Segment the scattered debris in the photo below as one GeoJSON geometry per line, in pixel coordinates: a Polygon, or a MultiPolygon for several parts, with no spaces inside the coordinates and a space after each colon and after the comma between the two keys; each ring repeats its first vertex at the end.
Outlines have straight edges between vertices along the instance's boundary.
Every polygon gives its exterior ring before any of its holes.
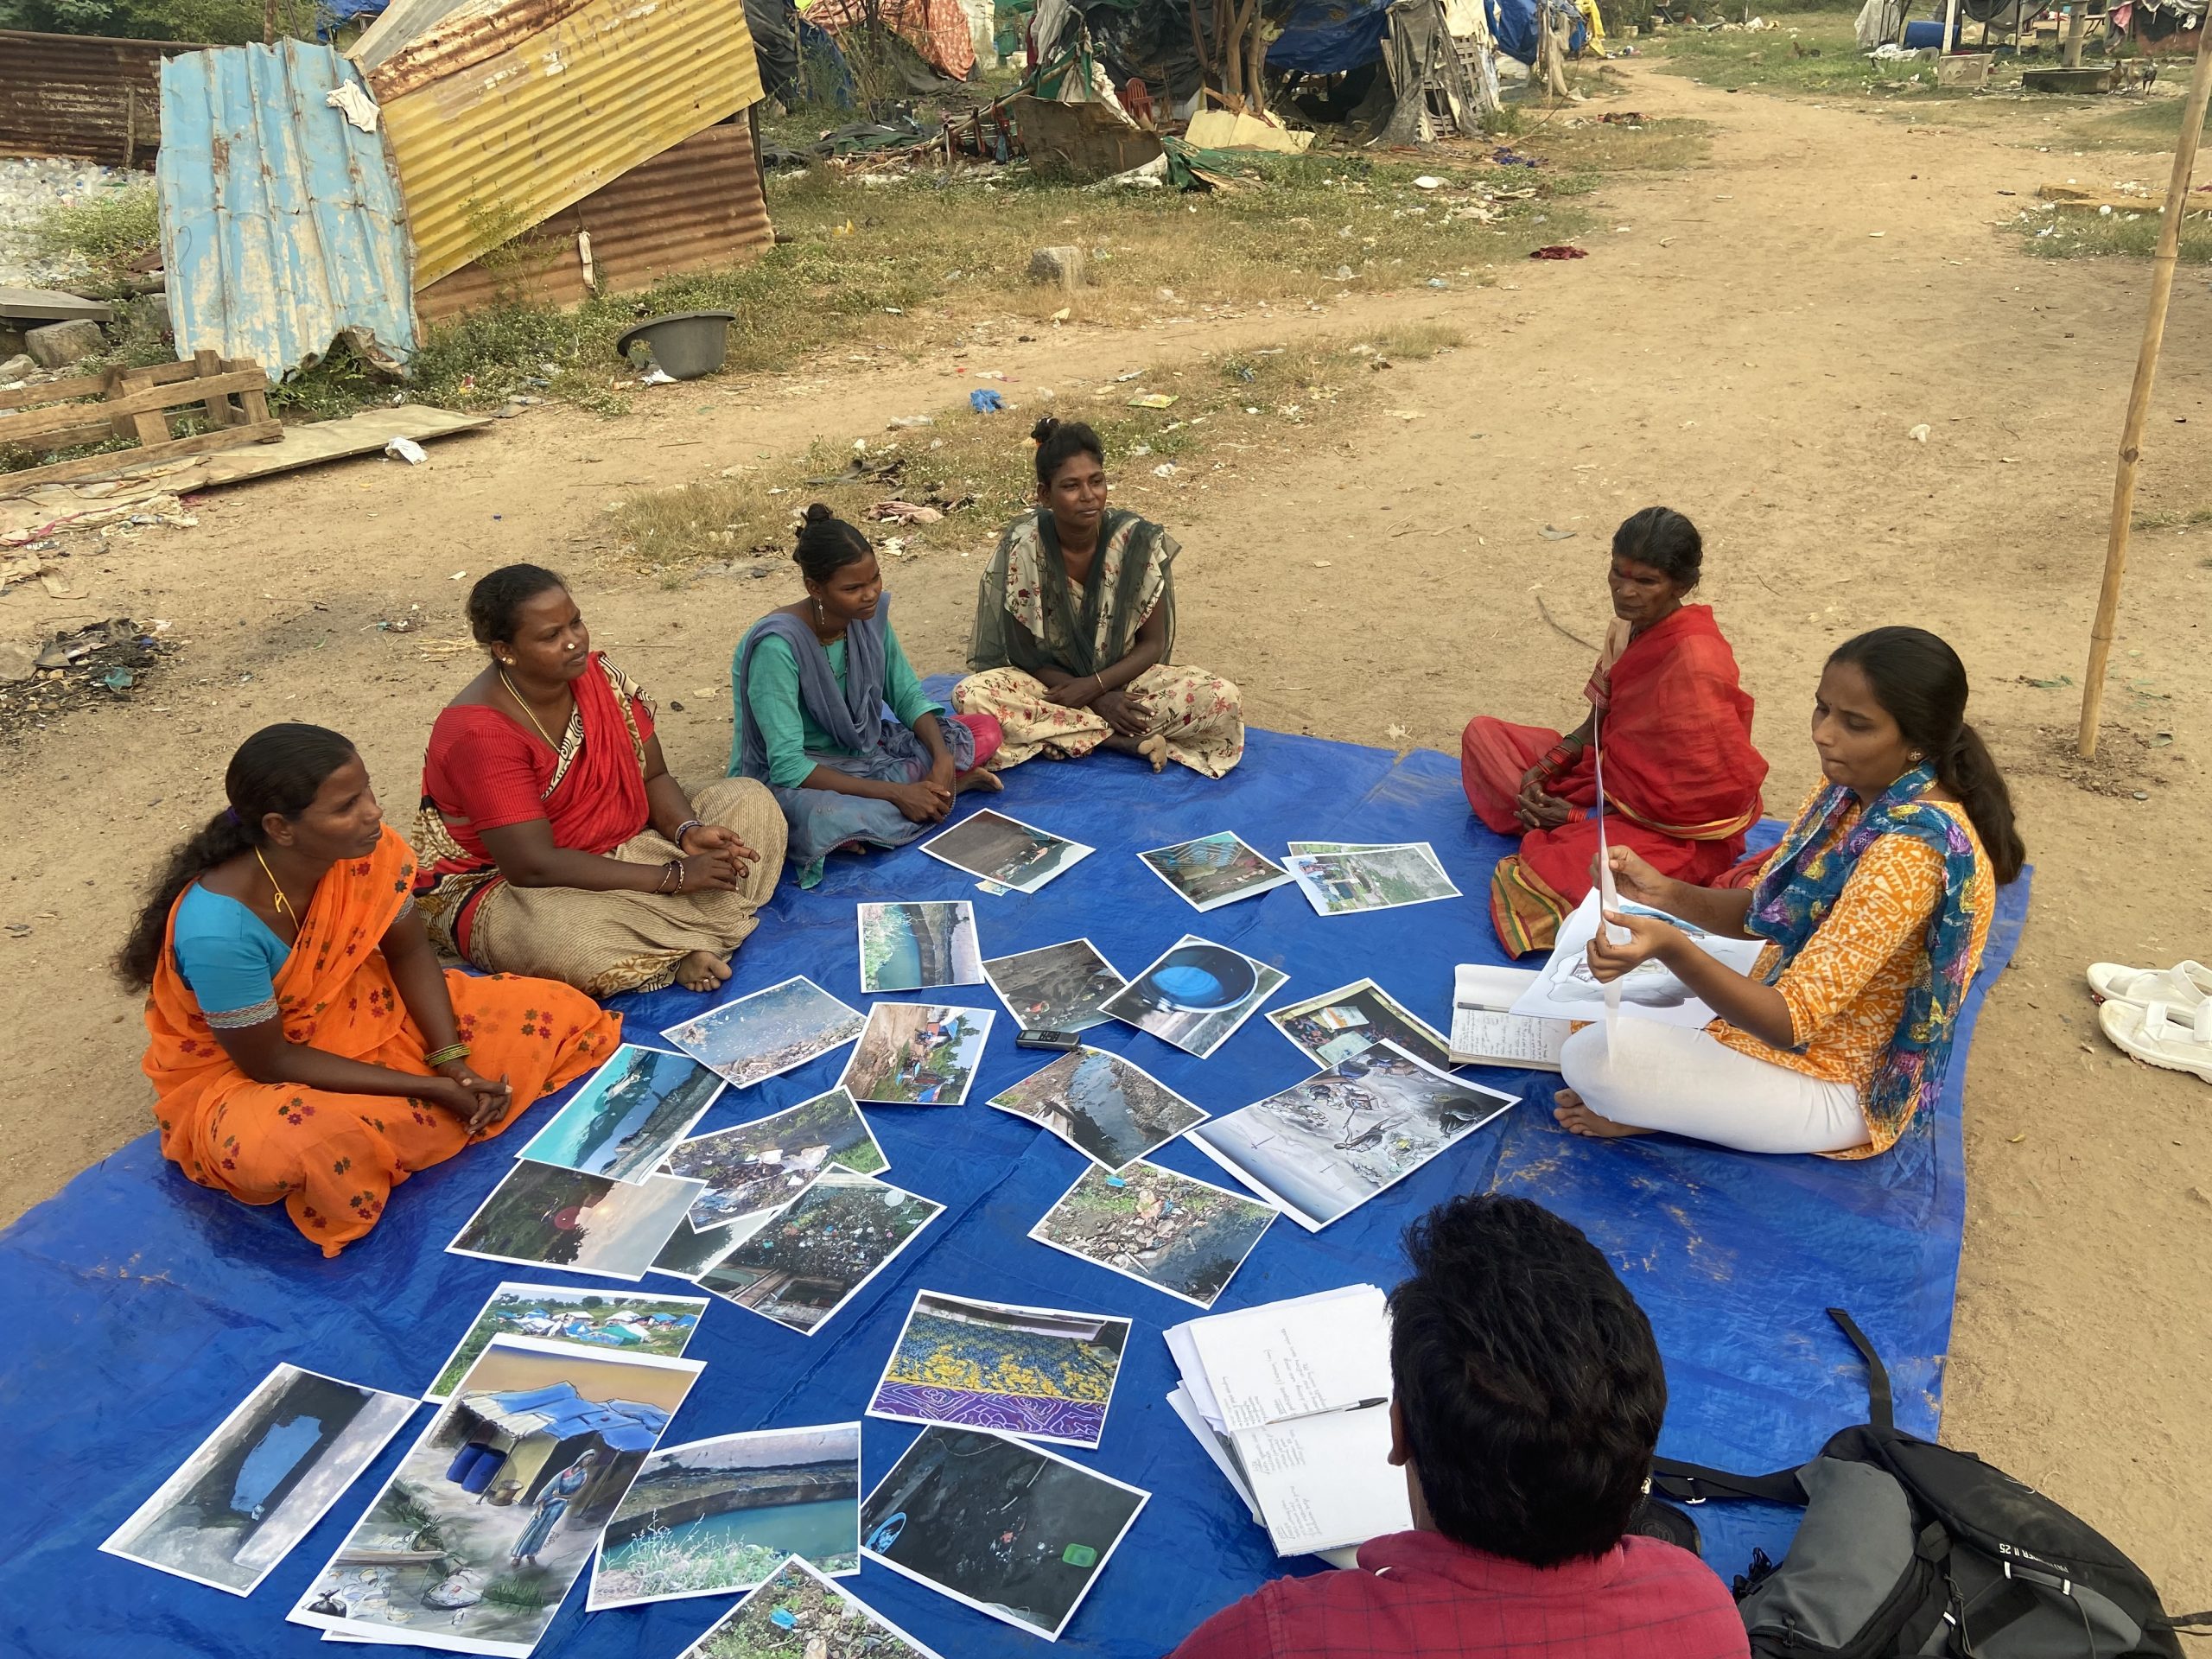
{"type": "Polygon", "coordinates": [[[1916,425],[1910,429],[1906,435],[1911,440],[1924,445],[1929,440],[1932,429],[1929,423],[1923,423],[1916,425]]]}
{"type": "Polygon", "coordinates": [[[1005,405],[1001,393],[995,389],[977,388],[970,391],[969,397],[969,406],[972,411],[978,414],[992,414],[1004,411],[1005,405]]]}
{"type": "MultiPolygon", "coordinates": [[[[29,485],[94,478],[113,474],[141,461],[212,452],[280,437],[282,425],[270,415],[266,400],[267,379],[257,364],[201,351],[193,360],[48,382],[0,393],[0,451],[18,448],[41,454],[108,442],[120,435],[136,437],[137,448],[87,455],[0,475],[0,487],[17,490],[29,485]],[[174,438],[168,423],[175,412],[210,421],[213,430],[174,438]]],[[[97,325],[70,323],[54,327],[88,327],[97,335],[97,325]]]]}
{"type": "Polygon", "coordinates": [[[1178,401],[1178,394],[1149,392],[1139,394],[1127,400],[1128,407],[1159,410],[1163,410],[1173,407],[1178,401]]]}
{"type": "Polygon", "coordinates": [[[1560,530],[1547,524],[1539,533],[1547,540],[1560,541],[1573,538],[1579,532],[1560,530]]]}
{"type": "Polygon", "coordinates": [[[386,442],[382,452],[387,457],[401,461],[411,466],[420,464],[428,459],[427,454],[419,443],[413,439],[404,435],[395,435],[386,442]]]}
{"type": "Polygon", "coordinates": [[[1079,246],[1052,246],[1036,249],[1033,253],[1029,267],[1029,276],[1034,282],[1052,283],[1071,291],[1082,286],[1087,279],[1085,254],[1079,246]]]}
{"type": "Polygon", "coordinates": [[[940,522],[945,515],[937,507],[897,499],[875,503],[868,511],[868,517],[878,521],[921,524],[940,522]]]}
{"type": "MultiPolygon", "coordinates": [[[[0,670],[0,738],[17,738],[26,730],[79,707],[130,701],[148,684],[151,672],[178,647],[156,632],[143,632],[129,618],[117,618],[51,639],[36,652],[29,675],[16,677],[0,670]]],[[[7,663],[13,653],[0,656],[0,664],[7,663]]]]}
{"type": "Polygon", "coordinates": [[[1587,257],[1587,250],[1571,245],[1550,245],[1532,251],[1528,257],[1537,260],[1570,260],[1587,257]]]}

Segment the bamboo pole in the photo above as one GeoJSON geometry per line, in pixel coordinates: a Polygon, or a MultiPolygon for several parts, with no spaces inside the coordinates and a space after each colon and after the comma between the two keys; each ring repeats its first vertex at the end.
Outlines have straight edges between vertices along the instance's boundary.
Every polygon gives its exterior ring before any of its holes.
{"type": "Polygon", "coordinates": [[[2141,440],[2147,417],[2176,270],[2180,234],[2188,206],[2196,156],[2212,90],[2212,14],[2199,24],[2198,45],[2163,213],[2154,262],[2149,308],[2119,452],[2102,584],[2092,632],[2077,741],[2077,752],[2084,760],[2094,758],[2104,686],[2129,544],[2141,440]]]}

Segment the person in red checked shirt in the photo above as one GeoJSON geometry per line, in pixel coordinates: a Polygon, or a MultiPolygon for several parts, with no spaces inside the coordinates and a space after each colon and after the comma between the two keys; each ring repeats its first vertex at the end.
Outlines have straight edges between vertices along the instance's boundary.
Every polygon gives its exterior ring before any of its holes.
{"type": "Polygon", "coordinates": [[[1415,1529],[1367,1541],[1353,1570],[1274,1581],[1209,1619],[1173,1651],[1176,1659],[1743,1659],[1748,1642],[1728,1589],[1694,1554],[1628,1529],[1643,1497],[1667,1400],[1663,1370],[1648,1320],[1602,1254],[1573,1226],[1524,1198],[1485,1195],[1455,1198],[1416,1223],[1406,1238],[1413,1274],[1392,1292],[1393,1463],[1405,1471],[1415,1529]]]}

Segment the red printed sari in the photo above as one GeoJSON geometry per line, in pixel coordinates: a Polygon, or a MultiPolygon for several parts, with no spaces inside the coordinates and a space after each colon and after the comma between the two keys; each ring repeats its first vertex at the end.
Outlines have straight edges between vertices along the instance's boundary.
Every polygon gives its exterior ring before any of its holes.
{"type": "MultiPolygon", "coordinates": [[[[283,1202],[294,1224],[329,1257],[373,1227],[394,1185],[459,1153],[472,1139],[460,1120],[446,1109],[409,1096],[334,1094],[296,1084],[253,1082],[215,1039],[166,941],[144,1012],[150,1042],[142,1066],[155,1088],[162,1153],[194,1181],[256,1205],[283,1202]]],[[[286,1039],[353,1060],[427,1077],[424,1038],[400,1000],[378,944],[406,904],[416,861],[405,842],[389,827],[369,858],[337,863],[321,880],[274,987],[286,1039]]],[[[511,1110],[474,1138],[487,1139],[518,1119],[537,1098],[601,1063],[620,1043],[620,1020],[564,985],[499,976],[481,979],[451,971],[445,976],[461,1036],[472,1046],[471,1065],[480,1076],[506,1078],[513,1089],[511,1110]]]]}
{"type": "MultiPolygon", "coordinates": [[[[1744,852],[1744,833],[1759,815],[1766,763],[1751,743],[1753,700],[1741,690],[1737,664],[1707,606],[1684,607],[1631,640],[1609,670],[1600,664],[1588,692],[1601,708],[1609,842],[1632,848],[1662,873],[1699,885],[1718,885],[1744,852]]],[[[1589,747],[1548,788],[1574,810],[1570,823],[1523,834],[1514,812],[1522,778],[1561,737],[1556,731],[1477,717],[1463,734],[1463,780],[1473,810],[1489,829],[1522,837],[1519,852],[1501,861],[1493,875],[1491,912],[1500,940],[1513,956],[1551,947],[1561,922],[1590,892],[1598,839],[1594,760],[1589,747]]]]}

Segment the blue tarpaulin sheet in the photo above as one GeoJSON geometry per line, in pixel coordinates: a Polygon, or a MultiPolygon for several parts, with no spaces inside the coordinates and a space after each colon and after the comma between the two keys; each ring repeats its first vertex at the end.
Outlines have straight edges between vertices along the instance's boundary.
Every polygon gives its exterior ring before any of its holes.
{"type": "MultiPolygon", "coordinates": [[[[0,1325],[9,1334],[0,1414],[9,1425],[9,1501],[0,1519],[0,1652],[37,1659],[305,1659],[317,1635],[283,1618],[431,1414],[425,1408],[315,1529],[246,1601],[94,1552],[276,1360],[393,1391],[417,1393],[499,1280],[537,1278],[605,1288],[611,1281],[474,1261],[442,1250],[550,1108],[539,1104],[526,1125],[405,1185],[373,1234],[326,1263],[283,1217],[193,1186],[162,1161],[151,1135],[128,1145],[0,1236],[0,1325]]],[[[1451,1193],[1484,1189],[1529,1195],[1578,1223],[1605,1249],[1649,1313],[1666,1359],[1672,1397],[1662,1449],[1675,1458],[1751,1470],[1798,1461],[1866,1409],[1861,1370],[1823,1309],[1847,1306],[1894,1369],[1903,1427],[1935,1432],[1964,1211],[1959,1064],[1942,1108],[1883,1158],[1857,1162],[1738,1155],[1664,1138],[1598,1144],[1567,1136],[1548,1116],[1549,1077],[1475,1071],[1524,1103],[1319,1236],[1279,1218],[1217,1304],[1221,1311],[1351,1283],[1394,1283],[1406,1224],[1451,1193]]],[[[834,860],[819,889],[784,887],[737,960],[731,996],[801,972],[858,1007],[855,900],[973,898],[986,956],[1088,935],[1128,975],[1191,931],[1285,968],[1280,1005],[1370,976],[1433,1024],[1447,1021],[1453,964],[1500,959],[1484,908],[1489,872],[1507,845],[1470,818],[1452,761],[1255,731],[1244,764],[1219,783],[1114,756],[1020,768],[994,804],[1099,850],[1033,896],[992,896],[918,849],[834,860]],[[1325,920],[1290,887],[1201,916],[1133,860],[1135,851],[1227,828],[1273,853],[1288,838],[1431,842],[1465,893],[1456,900],[1325,920]]],[[[1028,1241],[1027,1231],[1084,1166],[1080,1154],[982,1100],[1049,1058],[1013,1047],[1014,1023],[979,985],[931,995],[998,1012],[977,1088],[963,1108],[868,1108],[896,1182],[945,1205],[944,1215],[812,1338],[717,1301],[687,1351],[708,1366],[668,1432],[674,1440],[860,1417],[918,1288],[1132,1316],[1137,1321],[1100,1450],[1070,1453],[1155,1495],[1063,1637],[1063,1649],[1102,1659],[1156,1659],[1210,1612],[1284,1569],[1243,1508],[1163,1402],[1175,1378],[1160,1331],[1194,1313],[1161,1293],[1028,1241]]],[[[1311,1065],[1260,1017],[1202,1062],[1119,1025],[1088,1033],[1215,1113],[1236,1109],[1307,1075],[1311,1065]]],[[[574,1593],[539,1650],[557,1659],[675,1659],[729,1604],[698,1599],[586,1616],[574,1593]]],[[[1035,1639],[871,1564],[851,1586],[949,1659],[1035,1655],[1035,1639]]],[[[1778,1553],[1792,1518],[1764,1505],[1711,1503],[1695,1512],[1722,1574],[1742,1569],[1755,1542],[1778,1553]]],[[[833,1085],[844,1052],[716,1103],[702,1131],[768,1114],[833,1085]]],[[[1963,1031],[2019,938],[2026,882],[2007,889],[1963,1031]]],[[[698,997],[674,990],[626,1000],[631,1036],[644,1039],[697,1010],[698,997]]],[[[864,1485],[881,1476],[918,1431],[871,1420],[864,1429],[864,1485]]],[[[1220,1169],[1179,1141],[1160,1160],[1209,1179],[1220,1169]]]]}
{"type": "Polygon", "coordinates": [[[1282,34],[1268,44],[1266,60],[1271,68],[1314,74],[1342,73],[1379,60],[1388,22],[1389,0],[1297,0],[1282,22],[1282,34]]]}

